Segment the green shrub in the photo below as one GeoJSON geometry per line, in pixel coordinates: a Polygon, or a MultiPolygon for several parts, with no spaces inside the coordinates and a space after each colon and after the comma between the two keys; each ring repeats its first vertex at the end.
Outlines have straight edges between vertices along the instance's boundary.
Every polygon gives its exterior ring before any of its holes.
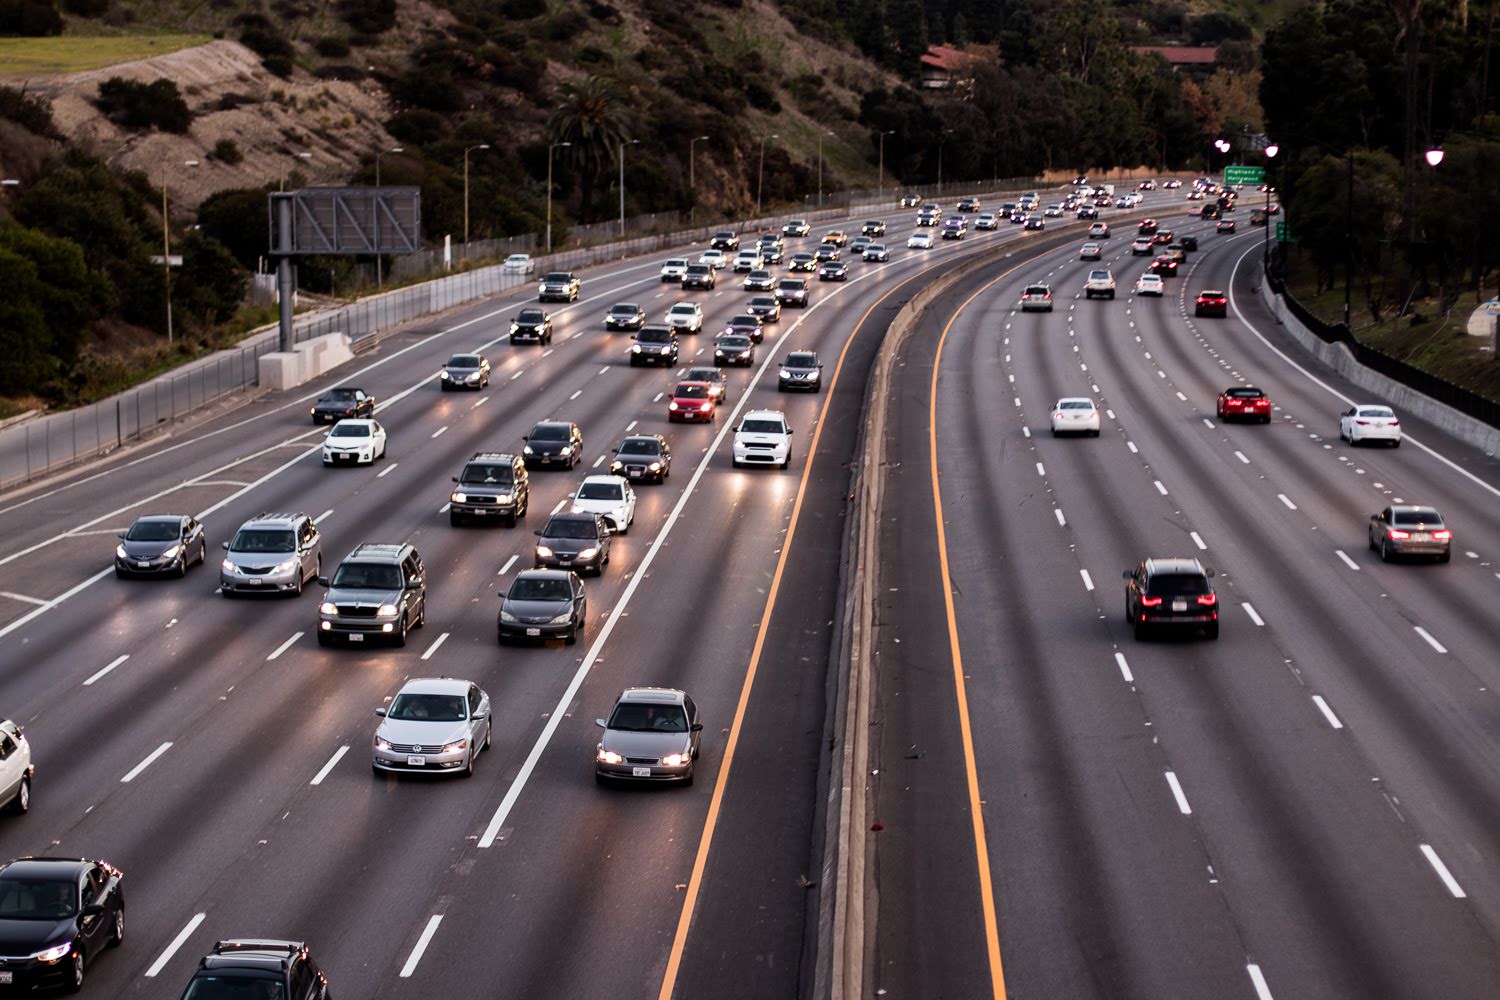
{"type": "Polygon", "coordinates": [[[343,58],[349,56],[351,49],[348,38],[331,36],[320,38],[315,42],[314,47],[318,54],[326,58],[343,58]]]}
{"type": "Polygon", "coordinates": [[[419,147],[429,146],[442,141],[447,138],[451,131],[451,125],[446,117],[435,112],[418,109],[399,112],[386,121],[385,126],[390,135],[403,144],[419,147]]]}
{"type": "Polygon", "coordinates": [[[210,154],[213,158],[228,165],[236,165],[243,161],[244,157],[237,145],[232,139],[225,138],[217,141],[210,154]]]}
{"type": "Polygon", "coordinates": [[[360,36],[378,36],[394,27],[396,23],[396,0],[344,0],[338,7],[340,16],[360,36]]]}
{"type": "Polygon", "coordinates": [[[42,98],[28,96],[23,91],[8,87],[0,86],[0,117],[15,122],[35,134],[54,139],[62,138],[53,121],[50,104],[42,98]]]}
{"type": "Polygon", "coordinates": [[[756,78],[752,77],[746,80],[744,89],[747,99],[751,106],[774,114],[781,112],[781,105],[769,87],[756,78]]]}
{"type": "Polygon", "coordinates": [[[0,0],[0,35],[31,37],[53,36],[61,34],[63,27],[62,19],[49,0],[0,0]]]}
{"type": "Polygon", "coordinates": [[[112,121],[126,128],[139,129],[154,127],[166,132],[181,134],[188,132],[192,116],[175,83],[163,78],[146,84],[117,77],[113,77],[100,84],[95,104],[112,121]]]}
{"type": "Polygon", "coordinates": [[[448,70],[419,65],[413,67],[395,82],[391,92],[397,100],[414,108],[443,113],[450,113],[462,110],[466,104],[462,90],[448,70]]]}

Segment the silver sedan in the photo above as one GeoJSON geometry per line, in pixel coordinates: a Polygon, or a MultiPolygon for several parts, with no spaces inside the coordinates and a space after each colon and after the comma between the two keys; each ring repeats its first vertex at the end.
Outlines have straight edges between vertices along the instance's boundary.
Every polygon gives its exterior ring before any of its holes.
{"type": "Polygon", "coordinates": [[[420,678],[408,680],[388,705],[375,710],[382,719],[372,741],[372,766],[375,772],[395,772],[456,773],[465,777],[472,776],[476,757],[490,745],[492,725],[489,696],[472,682],[455,678],[420,678]]]}

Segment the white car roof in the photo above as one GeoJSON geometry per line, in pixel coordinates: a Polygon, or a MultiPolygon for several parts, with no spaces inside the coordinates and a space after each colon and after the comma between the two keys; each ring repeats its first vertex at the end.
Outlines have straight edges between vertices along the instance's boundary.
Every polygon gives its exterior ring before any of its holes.
{"type": "Polygon", "coordinates": [[[334,425],[335,428],[340,427],[362,427],[372,431],[376,422],[370,418],[344,418],[337,421],[334,425]]]}
{"type": "Polygon", "coordinates": [[[771,419],[778,420],[785,424],[786,420],[784,411],[772,410],[752,410],[747,412],[743,415],[742,420],[757,419],[771,419]]]}
{"type": "Polygon", "coordinates": [[[445,694],[466,695],[471,682],[465,679],[446,677],[439,678],[412,678],[402,685],[398,693],[445,694]]]}
{"type": "Polygon", "coordinates": [[[671,312],[694,312],[701,311],[699,304],[694,302],[677,302],[672,305],[669,310],[671,312]]]}
{"type": "Polygon", "coordinates": [[[603,484],[623,486],[628,485],[625,479],[621,476],[608,474],[597,474],[585,477],[581,485],[594,484],[603,484]]]}
{"type": "Polygon", "coordinates": [[[1388,406],[1377,404],[1360,404],[1356,406],[1357,414],[1363,416],[1389,416],[1394,415],[1393,410],[1388,406]]]}
{"type": "Polygon", "coordinates": [[[508,256],[507,261],[524,261],[530,259],[529,255],[524,253],[516,253],[508,256]]]}

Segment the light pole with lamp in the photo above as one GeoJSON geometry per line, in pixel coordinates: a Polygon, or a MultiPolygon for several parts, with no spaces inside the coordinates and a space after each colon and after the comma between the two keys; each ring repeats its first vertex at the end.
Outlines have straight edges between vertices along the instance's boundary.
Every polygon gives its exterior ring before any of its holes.
{"type": "MultiPolygon", "coordinates": [[[[171,303],[170,267],[170,225],[167,182],[167,165],[163,164],[161,173],[163,233],[163,255],[166,320],[169,345],[173,344],[174,336],[171,303]]],[[[184,167],[196,167],[200,162],[196,160],[186,160],[181,162],[184,167]]]]}
{"type": "Polygon", "coordinates": [[[552,200],[553,178],[553,154],[556,148],[572,146],[571,141],[553,142],[549,147],[547,182],[547,209],[546,232],[546,250],[550,254],[552,250],[552,200]]]}
{"type": "Polygon", "coordinates": [[[888,130],[879,132],[879,161],[878,202],[883,204],[884,149],[884,141],[886,136],[894,134],[894,130],[888,130]]]}
{"type": "Polygon", "coordinates": [[[943,174],[942,167],[944,146],[946,141],[946,135],[953,133],[955,129],[949,128],[943,130],[940,134],[937,165],[937,195],[941,198],[943,183],[943,174]]]}
{"type": "MultiPolygon", "coordinates": [[[[1228,154],[1232,144],[1226,139],[1220,138],[1215,138],[1213,145],[1215,149],[1217,149],[1222,157],[1228,154]]],[[[1210,174],[1214,173],[1211,168],[1210,174]]]]}
{"type": "Polygon", "coordinates": [[[764,149],[767,141],[779,138],[779,134],[772,134],[761,138],[760,145],[756,207],[756,215],[758,220],[761,214],[764,166],[764,149]]]}
{"type": "Polygon", "coordinates": [[[464,235],[464,257],[467,258],[470,239],[469,189],[469,153],[476,150],[486,150],[490,149],[490,144],[477,144],[465,148],[463,156],[463,182],[464,186],[463,203],[464,235]]]}
{"type": "MultiPolygon", "coordinates": [[[[1268,168],[1263,181],[1265,189],[1265,204],[1263,218],[1265,229],[1263,268],[1264,280],[1269,280],[1270,263],[1269,238],[1271,227],[1270,200],[1270,192],[1271,186],[1268,168]]],[[[1279,145],[1272,143],[1264,147],[1264,153],[1267,159],[1267,169],[1272,161],[1279,152],[1279,145]]]]}
{"type": "MultiPolygon", "coordinates": [[[[399,146],[379,151],[375,154],[375,185],[377,189],[381,186],[381,160],[384,155],[404,153],[404,147],[399,146]]],[[[375,214],[375,221],[374,226],[375,230],[377,274],[377,288],[383,284],[383,258],[379,252],[379,215],[378,210],[375,214]]]]}
{"type": "Polygon", "coordinates": [[[691,200],[690,207],[690,226],[695,222],[696,202],[695,163],[695,146],[698,141],[707,141],[709,136],[704,135],[690,139],[689,170],[689,183],[691,200]]]}
{"type": "Polygon", "coordinates": [[[823,144],[825,137],[835,134],[830,131],[825,131],[820,133],[818,140],[818,160],[817,183],[817,206],[821,209],[823,202],[823,144]]]}
{"type": "Polygon", "coordinates": [[[619,147],[619,211],[620,233],[622,240],[625,235],[625,192],[624,159],[625,146],[633,144],[639,144],[639,140],[621,140],[619,147]]]}

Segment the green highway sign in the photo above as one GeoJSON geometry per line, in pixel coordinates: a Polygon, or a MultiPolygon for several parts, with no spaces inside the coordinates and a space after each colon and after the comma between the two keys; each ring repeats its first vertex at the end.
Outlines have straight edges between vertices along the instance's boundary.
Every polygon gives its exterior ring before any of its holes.
{"type": "Polygon", "coordinates": [[[1224,170],[1224,185],[1236,185],[1251,184],[1258,185],[1264,182],[1265,169],[1261,166],[1226,166],[1224,170]]]}
{"type": "Polygon", "coordinates": [[[1286,221],[1282,220],[1276,222],[1276,240],[1281,243],[1294,242],[1299,242],[1300,238],[1295,236],[1290,233],[1288,225],[1286,221]]]}

